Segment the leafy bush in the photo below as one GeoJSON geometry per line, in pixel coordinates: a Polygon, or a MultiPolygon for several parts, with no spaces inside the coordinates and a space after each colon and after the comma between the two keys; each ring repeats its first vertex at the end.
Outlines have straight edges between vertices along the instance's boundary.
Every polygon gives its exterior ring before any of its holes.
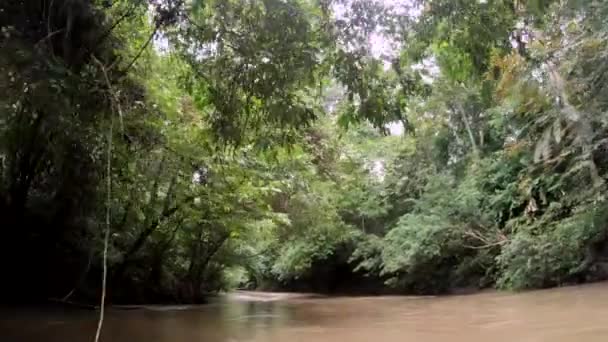
{"type": "Polygon", "coordinates": [[[382,252],[385,247],[385,240],[378,236],[370,234],[359,234],[354,241],[356,247],[350,257],[349,262],[356,264],[354,271],[364,271],[367,275],[379,277],[382,269],[382,252]]]}
{"type": "Polygon", "coordinates": [[[586,209],[555,223],[550,223],[537,233],[534,232],[534,226],[520,227],[513,237],[508,245],[504,247],[497,261],[501,269],[500,276],[497,283],[499,287],[511,289],[539,288],[560,285],[573,280],[590,266],[592,261],[591,248],[592,243],[601,239],[606,225],[597,219],[599,212],[593,209],[586,209]]]}
{"type": "Polygon", "coordinates": [[[297,279],[313,271],[312,267],[315,262],[326,260],[334,254],[338,248],[352,239],[352,232],[346,227],[337,227],[337,229],[323,232],[311,230],[305,238],[291,240],[284,243],[282,248],[279,249],[278,257],[275,261],[272,267],[272,273],[282,281],[297,279]]]}

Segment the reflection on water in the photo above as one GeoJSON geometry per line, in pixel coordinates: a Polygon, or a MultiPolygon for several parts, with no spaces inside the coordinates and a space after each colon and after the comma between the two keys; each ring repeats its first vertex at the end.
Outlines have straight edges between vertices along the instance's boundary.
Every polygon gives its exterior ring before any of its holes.
{"type": "MultiPolygon", "coordinates": [[[[381,342],[432,341],[480,342],[493,341],[549,341],[553,342],[576,341],[592,342],[608,340],[608,284],[593,285],[516,294],[508,293],[487,293],[475,295],[447,297],[352,297],[330,298],[283,298],[258,301],[250,295],[244,296],[234,295],[214,304],[194,307],[153,307],[135,310],[109,310],[102,336],[103,341],[122,342],[170,342],[193,341],[216,342],[296,342],[301,341],[338,342],[376,341],[381,342]]],[[[64,342],[91,341],[96,326],[96,312],[78,311],[3,310],[0,314],[0,341],[64,342]]]]}

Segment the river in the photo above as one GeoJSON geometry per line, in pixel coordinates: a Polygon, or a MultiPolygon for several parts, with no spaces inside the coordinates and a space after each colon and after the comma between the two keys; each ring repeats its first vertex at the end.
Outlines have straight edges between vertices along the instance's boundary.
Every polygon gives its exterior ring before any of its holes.
{"type": "MultiPolygon", "coordinates": [[[[608,283],[520,293],[504,293],[490,292],[472,295],[437,297],[335,297],[327,298],[272,294],[237,293],[226,296],[208,305],[196,306],[151,306],[143,308],[114,308],[108,310],[101,341],[122,342],[300,342],[399,342],[416,341],[485,342],[490,341],[521,342],[608,341],[608,283]]],[[[0,311],[0,341],[57,342],[92,341],[96,324],[96,313],[92,311],[67,310],[4,310],[0,311]]]]}

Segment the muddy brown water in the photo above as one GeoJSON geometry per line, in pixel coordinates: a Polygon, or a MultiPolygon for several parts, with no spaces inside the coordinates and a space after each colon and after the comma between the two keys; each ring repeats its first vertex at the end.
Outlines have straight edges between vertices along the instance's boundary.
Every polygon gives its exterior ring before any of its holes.
{"type": "MultiPolygon", "coordinates": [[[[521,293],[485,293],[472,295],[439,297],[345,297],[325,298],[276,294],[237,293],[228,295],[211,304],[199,306],[151,306],[142,308],[114,309],[108,310],[101,341],[124,342],[245,342],[399,342],[416,341],[485,342],[489,341],[528,342],[548,341],[555,342],[575,341],[590,342],[608,341],[608,283],[590,285],[521,293]]],[[[95,311],[25,309],[13,310],[1,309],[0,314],[0,342],[24,341],[75,342],[93,340],[96,323],[95,311]]]]}

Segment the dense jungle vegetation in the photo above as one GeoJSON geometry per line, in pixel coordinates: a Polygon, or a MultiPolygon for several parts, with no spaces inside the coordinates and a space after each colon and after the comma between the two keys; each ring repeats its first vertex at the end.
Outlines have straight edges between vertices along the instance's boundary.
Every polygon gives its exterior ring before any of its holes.
{"type": "Polygon", "coordinates": [[[608,232],[606,188],[608,173],[608,1],[600,0],[426,0],[397,1],[363,0],[3,0],[0,4],[0,219],[2,231],[0,296],[5,302],[54,299],[92,301],[99,297],[105,255],[107,259],[108,299],[114,302],[201,302],[207,294],[235,287],[333,292],[442,293],[461,288],[537,288],[604,279],[608,274],[608,232]]]}

